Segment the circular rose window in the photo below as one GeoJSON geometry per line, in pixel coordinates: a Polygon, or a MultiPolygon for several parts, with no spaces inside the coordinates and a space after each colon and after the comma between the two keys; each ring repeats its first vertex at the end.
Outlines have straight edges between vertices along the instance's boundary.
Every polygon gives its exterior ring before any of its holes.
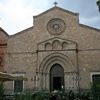
{"type": "Polygon", "coordinates": [[[49,32],[50,33],[53,35],[58,35],[64,32],[65,28],[65,24],[64,21],[58,18],[53,18],[55,19],[50,20],[47,25],[47,29],[49,32]]]}

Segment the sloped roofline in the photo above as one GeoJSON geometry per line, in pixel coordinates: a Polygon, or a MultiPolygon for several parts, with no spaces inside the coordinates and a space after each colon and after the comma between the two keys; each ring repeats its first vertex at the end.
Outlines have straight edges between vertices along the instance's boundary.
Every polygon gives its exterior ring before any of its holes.
{"type": "Polygon", "coordinates": [[[75,13],[65,9],[61,8],[57,6],[53,7],[47,10],[42,13],[38,14],[40,15],[33,16],[33,18],[36,18],[41,16],[55,9],[62,10],[60,11],[66,12],[73,15],[78,16],[79,16],[79,13],[75,13]]]}
{"type": "Polygon", "coordinates": [[[4,29],[0,27],[0,31],[4,32],[8,37],[9,35],[4,29]]]}
{"type": "MultiPolygon", "coordinates": [[[[57,6],[55,6],[47,10],[42,13],[38,14],[40,15],[33,16],[33,18],[36,18],[41,16],[55,9],[58,9],[66,13],[66,12],[70,14],[75,16],[79,16],[79,13],[75,13],[65,9],[61,8],[57,6]]],[[[100,32],[100,29],[99,29],[89,26],[82,24],[79,23],[80,26],[83,27],[93,30],[100,32]]]]}
{"type": "Polygon", "coordinates": [[[9,39],[10,38],[14,38],[13,37],[21,35],[23,32],[28,31],[34,28],[32,27],[34,26],[30,27],[19,32],[14,34],[15,35],[10,35],[9,39]]]}
{"type": "Polygon", "coordinates": [[[100,32],[100,29],[99,29],[89,26],[82,24],[78,24],[82,27],[83,27],[96,31],[100,32]]]}

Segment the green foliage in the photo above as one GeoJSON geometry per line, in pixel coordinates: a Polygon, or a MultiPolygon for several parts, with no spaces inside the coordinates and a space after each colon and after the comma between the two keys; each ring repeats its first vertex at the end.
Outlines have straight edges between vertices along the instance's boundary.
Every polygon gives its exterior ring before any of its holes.
{"type": "Polygon", "coordinates": [[[15,93],[13,96],[13,100],[49,100],[50,94],[51,93],[45,92],[46,93],[42,92],[34,92],[33,94],[29,92],[25,92],[27,93],[15,93]]]}
{"type": "Polygon", "coordinates": [[[64,93],[59,91],[57,92],[53,92],[49,93],[51,92],[46,93],[44,92],[40,92],[34,93],[32,98],[34,99],[32,100],[91,100],[93,99],[89,99],[90,95],[89,93],[75,93],[71,91],[70,91],[66,93],[64,93]]]}
{"type": "Polygon", "coordinates": [[[4,92],[4,87],[3,83],[0,83],[0,100],[4,100],[5,99],[4,92]]]}
{"type": "Polygon", "coordinates": [[[98,0],[96,3],[98,7],[99,13],[100,11],[100,0],[98,0]]]}
{"type": "Polygon", "coordinates": [[[50,96],[50,93],[46,92],[36,92],[32,94],[32,100],[49,100],[50,96]]]}
{"type": "MultiPolygon", "coordinates": [[[[91,84],[91,88],[89,92],[82,92],[76,93],[72,91],[66,92],[57,91],[51,92],[45,92],[39,91],[41,92],[36,92],[32,93],[32,92],[19,93],[15,93],[13,96],[13,100],[100,100],[100,85],[99,85],[92,83],[91,84]]],[[[4,91],[3,87],[1,84],[0,90],[3,90],[4,91]]],[[[5,99],[0,99],[0,100],[4,100],[5,99]]],[[[0,92],[1,94],[4,92],[0,92]]],[[[3,93],[3,95],[2,98],[4,95],[3,93]]]]}
{"type": "Polygon", "coordinates": [[[91,83],[91,92],[93,99],[94,100],[100,100],[100,85],[99,84],[91,83]]]}
{"type": "Polygon", "coordinates": [[[90,98],[90,93],[86,92],[87,93],[79,92],[81,93],[76,93],[75,95],[75,99],[72,100],[93,100],[91,99],[90,98]]]}
{"type": "Polygon", "coordinates": [[[13,100],[34,100],[32,98],[32,94],[28,92],[24,93],[15,93],[13,96],[13,100]]]}
{"type": "Polygon", "coordinates": [[[67,92],[63,93],[65,92],[56,91],[58,92],[34,92],[33,94],[31,93],[26,92],[28,93],[15,93],[13,97],[13,100],[100,100],[98,99],[89,99],[90,95],[89,93],[75,93],[71,91],[67,92]]]}

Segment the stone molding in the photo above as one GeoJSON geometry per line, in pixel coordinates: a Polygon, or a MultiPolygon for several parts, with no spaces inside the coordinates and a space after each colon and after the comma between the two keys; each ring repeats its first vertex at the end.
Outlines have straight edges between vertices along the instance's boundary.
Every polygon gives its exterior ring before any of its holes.
{"type": "Polygon", "coordinates": [[[45,58],[44,59],[41,63],[39,67],[39,72],[44,73],[49,73],[50,72],[50,68],[55,64],[56,64],[56,63],[61,65],[63,68],[65,73],[66,72],[75,72],[77,70],[74,65],[69,58],[65,55],[61,53],[55,52],[57,53],[53,53],[49,55],[45,58]]]}

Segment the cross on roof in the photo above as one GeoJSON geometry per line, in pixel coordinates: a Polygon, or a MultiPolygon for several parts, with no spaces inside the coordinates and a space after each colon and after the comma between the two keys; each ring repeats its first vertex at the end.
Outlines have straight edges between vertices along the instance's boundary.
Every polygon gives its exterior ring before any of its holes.
{"type": "Polygon", "coordinates": [[[58,3],[56,2],[54,2],[55,7],[58,3]]]}

